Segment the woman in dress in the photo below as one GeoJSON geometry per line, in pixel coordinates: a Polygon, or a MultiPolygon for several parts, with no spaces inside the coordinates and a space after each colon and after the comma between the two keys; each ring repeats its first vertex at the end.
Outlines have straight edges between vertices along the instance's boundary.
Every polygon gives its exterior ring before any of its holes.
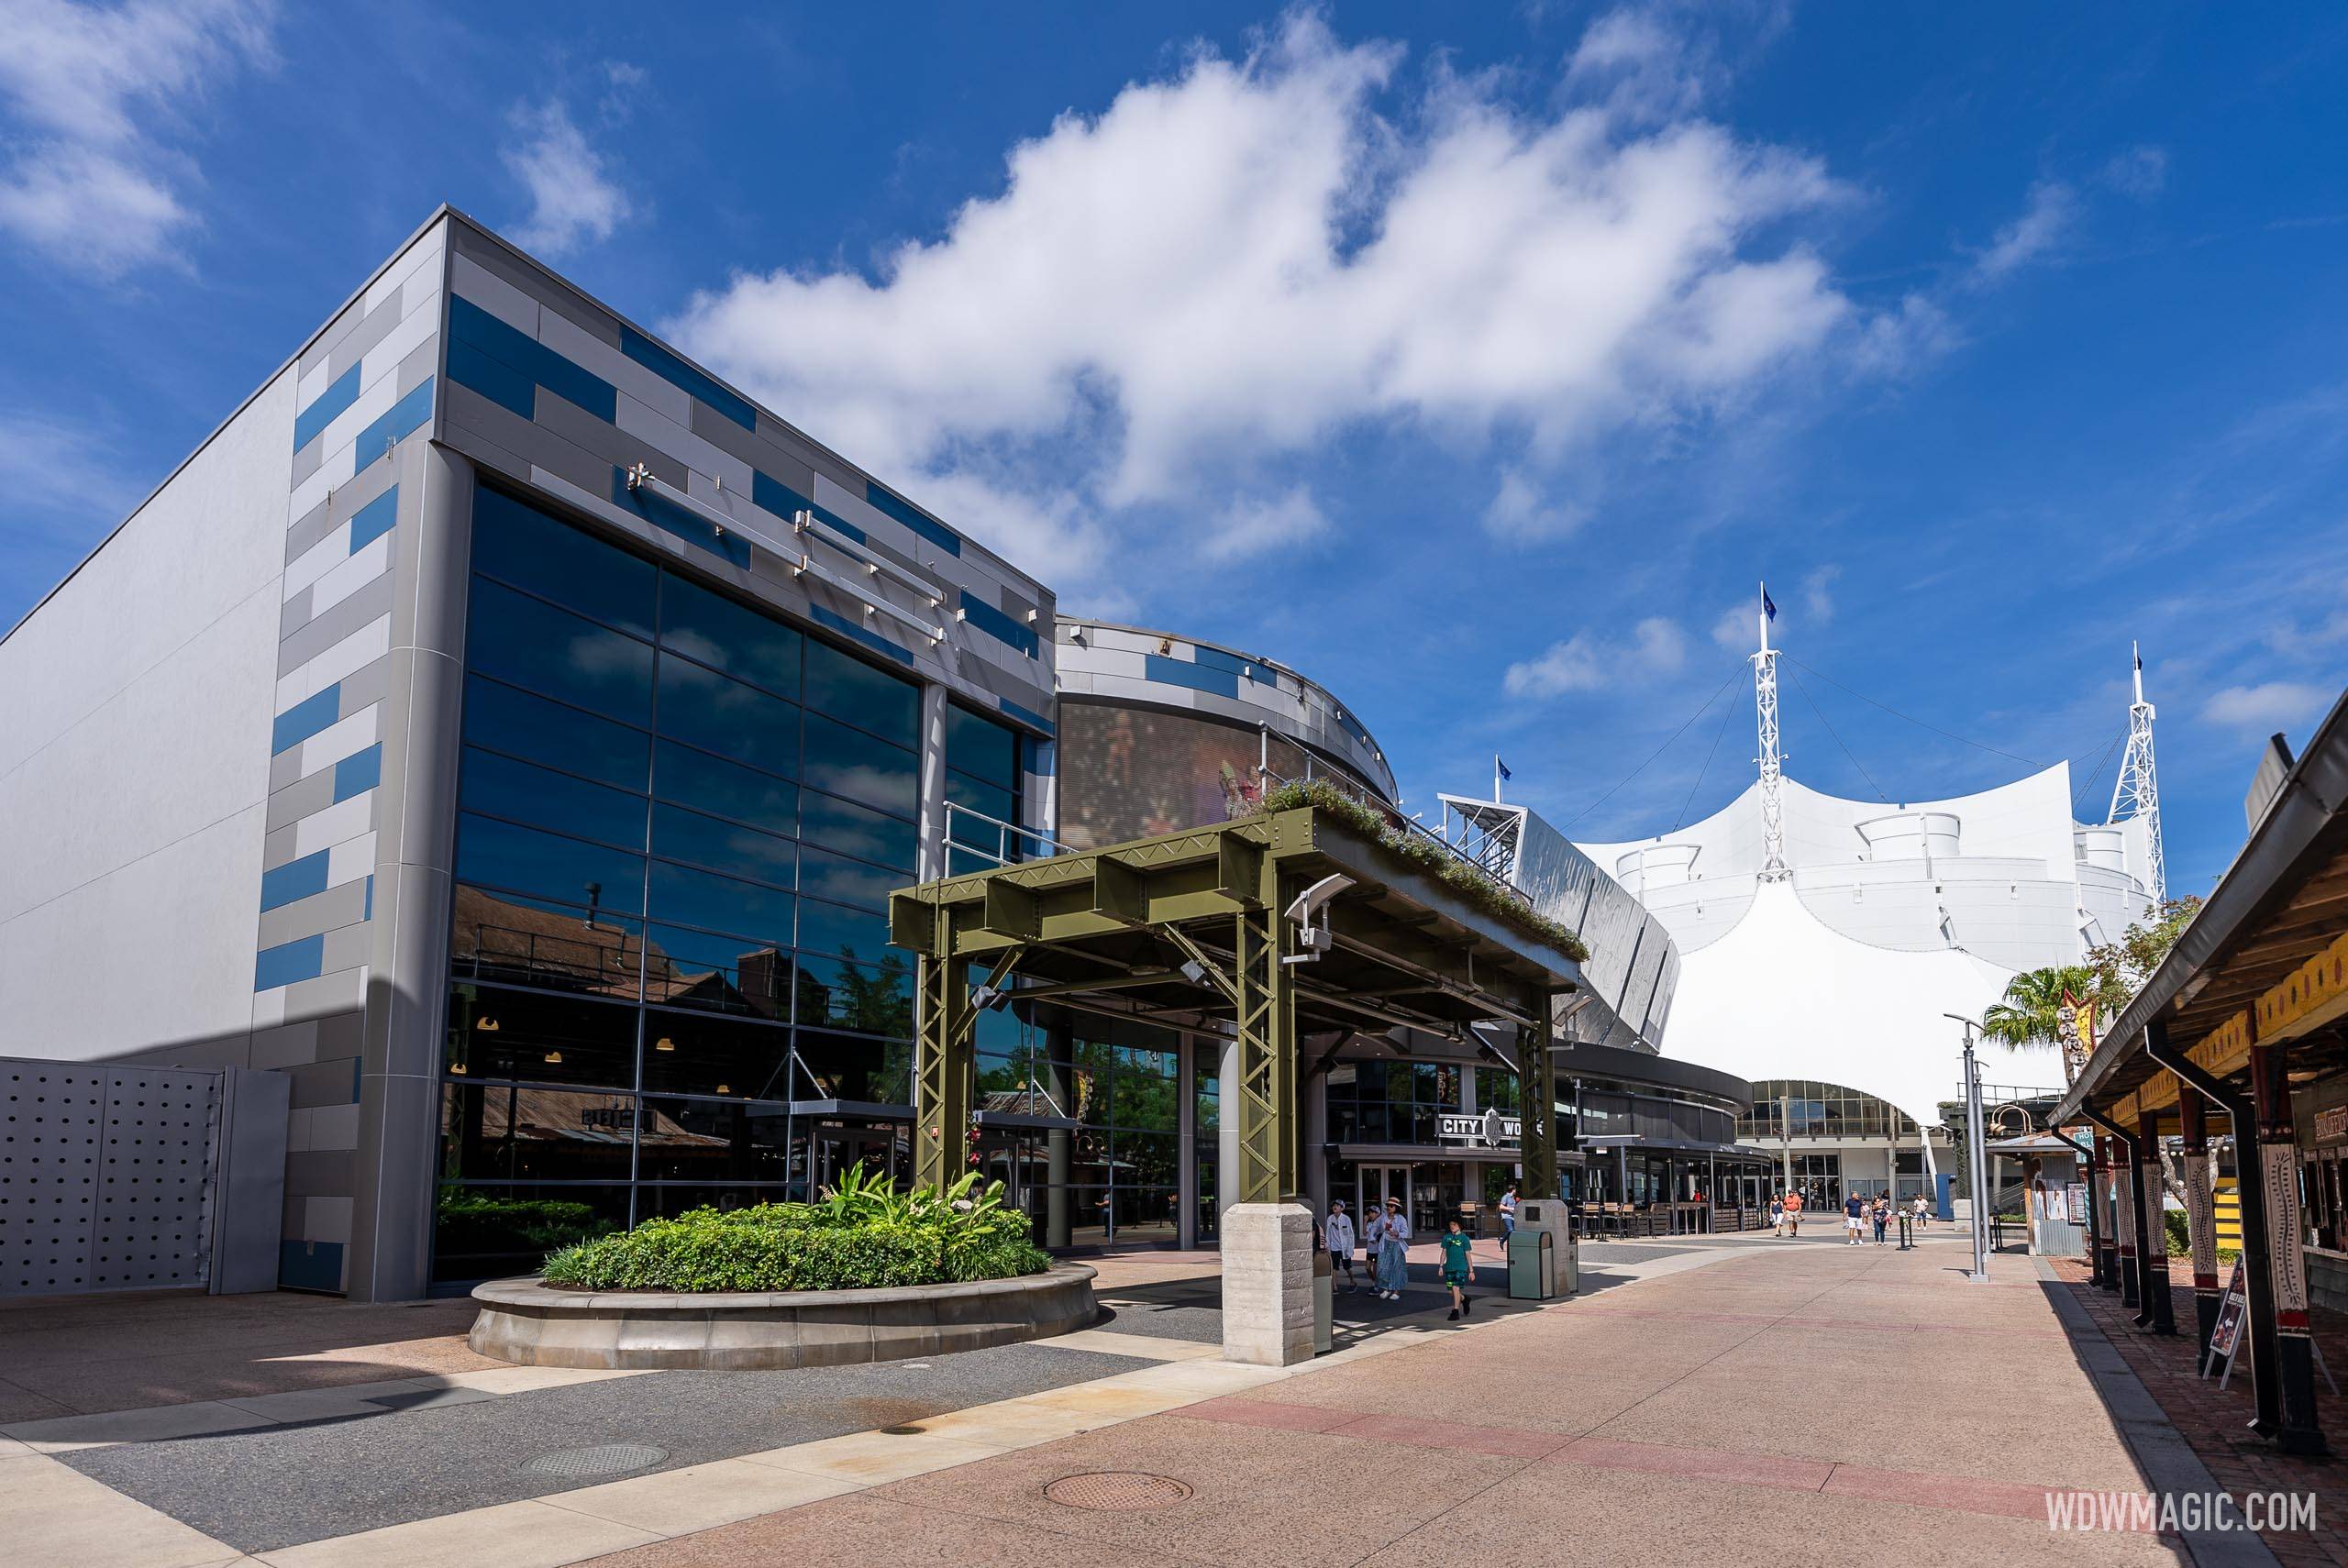
{"type": "Polygon", "coordinates": [[[1378,1275],[1379,1293],[1388,1300],[1400,1300],[1407,1282],[1407,1248],[1411,1234],[1409,1220],[1400,1199],[1389,1198],[1380,1235],[1378,1275]]]}

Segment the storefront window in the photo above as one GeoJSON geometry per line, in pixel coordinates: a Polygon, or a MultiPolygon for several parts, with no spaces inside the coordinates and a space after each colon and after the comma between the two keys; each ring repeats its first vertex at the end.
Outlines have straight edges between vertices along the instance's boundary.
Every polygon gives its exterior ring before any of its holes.
{"type": "MultiPolygon", "coordinates": [[[[805,1190],[809,1162],[791,1154],[790,1102],[808,1099],[902,1106],[909,1096],[912,964],[887,943],[884,895],[913,877],[919,790],[919,683],[811,638],[783,620],[486,488],[477,496],[460,780],[454,976],[444,1068],[443,1200],[435,1277],[452,1283],[536,1263],[542,1235],[805,1190]]],[[[1018,790],[1016,737],[961,725],[958,764],[973,786],[1018,790]]],[[[820,1152],[892,1161],[896,1132],[839,1129],[820,1152]]]]}

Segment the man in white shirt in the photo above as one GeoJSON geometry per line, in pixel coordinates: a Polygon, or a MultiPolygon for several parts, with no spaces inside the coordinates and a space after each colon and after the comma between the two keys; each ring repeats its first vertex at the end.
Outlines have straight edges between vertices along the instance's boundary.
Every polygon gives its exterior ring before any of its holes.
{"type": "Polygon", "coordinates": [[[1324,1243],[1331,1256],[1333,1265],[1343,1268],[1346,1277],[1347,1294],[1357,1289],[1353,1264],[1355,1232],[1353,1220],[1346,1212],[1344,1199],[1333,1199],[1324,1231],[1324,1243]]]}

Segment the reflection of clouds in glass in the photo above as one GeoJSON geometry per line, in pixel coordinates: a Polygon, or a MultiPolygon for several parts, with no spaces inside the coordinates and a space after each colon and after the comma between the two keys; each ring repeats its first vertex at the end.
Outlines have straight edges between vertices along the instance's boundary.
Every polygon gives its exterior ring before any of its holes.
{"type": "Polygon", "coordinates": [[[640,644],[614,632],[598,629],[581,633],[569,640],[564,661],[571,670],[594,680],[616,677],[639,680],[647,668],[648,652],[640,644]]]}
{"type": "Polygon", "coordinates": [[[664,635],[662,640],[667,646],[708,665],[722,666],[727,662],[723,649],[715,641],[702,634],[688,630],[670,628],[664,635]]]}
{"type": "Polygon", "coordinates": [[[905,880],[898,874],[870,867],[834,861],[812,852],[806,856],[802,873],[802,889],[843,901],[875,907],[884,906],[889,894],[905,880]]]}
{"type": "Polygon", "coordinates": [[[806,768],[809,781],[832,793],[853,799],[897,805],[910,811],[917,780],[908,772],[861,765],[814,762],[806,768]]]}

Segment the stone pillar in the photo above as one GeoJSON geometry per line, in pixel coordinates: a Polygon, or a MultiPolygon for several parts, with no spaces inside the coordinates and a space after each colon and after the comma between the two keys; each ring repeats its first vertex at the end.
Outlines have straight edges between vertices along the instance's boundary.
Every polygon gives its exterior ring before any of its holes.
{"type": "Polygon", "coordinates": [[[448,1004],[458,764],[474,475],[471,463],[432,442],[414,441],[398,451],[400,491],[417,494],[416,513],[394,531],[396,586],[386,688],[366,1014],[361,1052],[352,1229],[347,1290],[353,1302],[420,1298],[428,1287],[438,1122],[438,1074],[448,1004]]]}
{"type": "Polygon", "coordinates": [[[2180,1085],[2179,1104],[2183,1173],[2198,1341],[2197,1369],[2204,1367],[2220,1306],[2220,1286],[2216,1251],[2214,1198],[2208,1146],[2206,1101],[2192,1086],[2180,1085]]]}
{"type": "Polygon", "coordinates": [[[2176,1332],[2169,1280],[2164,1188],[2156,1116],[2148,1112],[2140,1115],[2138,1127],[2139,1191],[2143,1227],[2141,1262],[2142,1275],[2140,1323],[2155,1334],[2172,1335],[2176,1332]]]}
{"type": "Polygon", "coordinates": [[[1314,1331],[1313,1216],[1299,1202],[1235,1204],[1224,1209],[1221,1221],[1224,1336],[1224,1360],[1252,1364],[1287,1367],[1312,1357],[1314,1331]]]}
{"type": "MultiPolygon", "coordinates": [[[[2278,1446],[2287,1452],[2320,1454],[2328,1449],[2316,1413],[2309,1300],[2301,1248],[2303,1233],[2296,1130],[2281,1046],[2254,1043],[2250,1052],[2250,1075],[2256,1121],[2256,1170],[2243,1161],[2240,1171],[2242,1181],[2260,1180],[2265,1200],[2265,1226],[2276,1331],[2280,1429],[2276,1435],[2278,1446]]],[[[2243,1160],[2238,1135],[2237,1160],[2243,1160]]]]}

